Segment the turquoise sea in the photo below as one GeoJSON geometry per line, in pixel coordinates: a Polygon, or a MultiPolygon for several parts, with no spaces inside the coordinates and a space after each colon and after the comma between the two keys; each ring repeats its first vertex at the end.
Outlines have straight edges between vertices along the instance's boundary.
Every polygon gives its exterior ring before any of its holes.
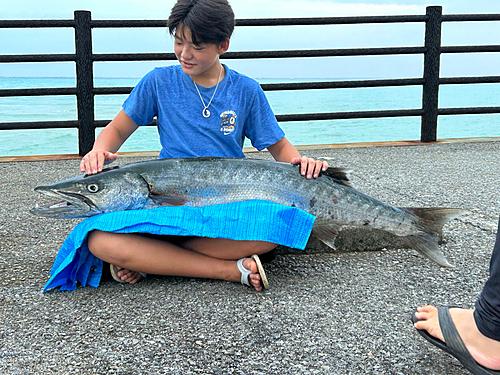
{"type": "MultiPolygon", "coordinates": [[[[334,112],[338,111],[412,109],[421,107],[421,86],[401,87],[290,91],[266,92],[275,114],[334,112]]],[[[420,138],[420,118],[415,117],[364,119],[280,123],[288,139],[295,145],[323,144],[407,140],[416,140],[420,138]]],[[[72,129],[0,131],[0,156],[64,154],[78,152],[77,129],[72,129]]],[[[64,120],[77,120],[76,99],[72,96],[47,96],[43,97],[16,97],[0,98],[0,122],[64,120]]],[[[500,137],[500,115],[487,115],[440,116],[438,126],[438,138],[500,137]]],[[[440,107],[500,106],[500,84],[478,84],[474,85],[444,85],[440,87],[440,107]]],[[[75,78],[0,78],[0,89],[48,87],[75,87],[75,78]]],[[[119,151],[151,151],[160,149],[156,128],[144,127],[137,130],[119,151]]],[[[126,95],[95,96],[95,117],[99,120],[111,120],[120,109],[126,95]]],[[[133,87],[140,78],[95,78],[96,87],[120,86],[133,87]]],[[[312,81],[309,79],[265,79],[258,82],[267,83],[312,81]]]]}

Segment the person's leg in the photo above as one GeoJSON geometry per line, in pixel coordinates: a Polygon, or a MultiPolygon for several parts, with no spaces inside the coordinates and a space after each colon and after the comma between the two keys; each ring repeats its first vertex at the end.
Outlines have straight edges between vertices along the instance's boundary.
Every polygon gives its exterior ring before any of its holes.
{"type": "Polygon", "coordinates": [[[496,237],[496,241],[490,263],[490,275],[484,286],[483,290],[475,304],[474,318],[480,332],[487,337],[500,342],[500,219],[496,237]]]}
{"type": "MultiPolygon", "coordinates": [[[[270,250],[277,245],[268,242],[248,241],[237,241],[222,239],[202,238],[190,237],[176,245],[161,239],[143,236],[139,234],[122,234],[97,231],[90,232],[88,243],[89,250],[97,257],[122,269],[118,274],[124,281],[135,283],[140,277],[137,272],[143,272],[162,275],[208,278],[239,282],[242,278],[236,264],[237,259],[248,257],[254,254],[261,254],[270,250]]],[[[257,272],[257,266],[252,259],[246,259],[242,266],[252,271],[249,280],[256,290],[261,290],[260,276],[257,272]]]]}
{"type": "MultiPolygon", "coordinates": [[[[472,310],[456,308],[449,309],[450,315],[459,334],[467,349],[477,363],[487,368],[494,370],[500,370],[500,223],[493,252],[490,265],[490,275],[481,294],[476,303],[476,309],[472,310]]],[[[420,320],[414,324],[417,329],[426,330],[430,335],[445,342],[439,323],[438,311],[436,307],[432,306],[425,306],[417,308],[418,312],[414,315],[420,320]]]]}

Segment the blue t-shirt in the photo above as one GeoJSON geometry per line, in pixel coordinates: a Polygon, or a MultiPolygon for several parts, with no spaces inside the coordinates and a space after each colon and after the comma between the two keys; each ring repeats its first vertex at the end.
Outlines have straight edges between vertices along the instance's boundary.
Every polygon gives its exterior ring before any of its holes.
{"type": "MultiPolygon", "coordinates": [[[[203,105],[191,77],[183,72],[180,65],[156,68],[144,76],[131,93],[123,105],[124,112],[139,126],[149,124],[156,115],[162,149],[159,158],[209,156],[244,157],[242,150],[245,137],[249,138],[254,147],[261,150],[281,140],[284,136],[284,132],[279,126],[261,87],[255,80],[234,71],[225,66],[225,76],[219,85],[209,109],[211,115],[207,118],[202,116],[203,105]]],[[[208,104],[215,90],[215,86],[208,88],[197,85],[205,103],[208,104]]]]}

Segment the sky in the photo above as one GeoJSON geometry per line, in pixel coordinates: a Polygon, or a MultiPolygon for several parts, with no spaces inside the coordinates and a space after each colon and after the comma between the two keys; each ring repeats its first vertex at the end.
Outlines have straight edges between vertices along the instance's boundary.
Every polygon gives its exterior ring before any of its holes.
{"type": "MultiPolygon", "coordinates": [[[[402,46],[422,46],[424,38],[424,23],[413,24],[300,26],[292,27],[241,27],[236,29],[231,39],[230,51],[377,47],[402,46]]],[[[389,0],[229,0],[237,18],[361,16],[386,15],[424,15],[426,6],[441,5],[445,14],[500,13],[500,0],[443,0],[437,3],[419,0],[394,1],[389,0]]],[[[256,78],[340,78],[344,79],[363,78],[401,78],[422,77],[423,56],[409,56],[343,57],[299,59],[244,60],[229,60],[225,62],[232,68],[256,78]]],[[[115,19],[166,19],[175,0],[17,0],[0,2],[0,19],[72,19],[74,10],[90,10],[94,20],[115,19]]],[[[93,53],[173,52],[173,42],[165,29],[93,29],[93,53]]],[[[73,29],[0,29],[0,54],[23,54],[74,53],[73,29]]],[[[495,22],[445,23],[443,27],[442,45],[453,45],[500,44],[500,21],[495,22]]],[[[464,76],[499,75],[500,53],[443,55],[441,62],[441,76],[464,76]]],[[[0,64],[0,77],[45,77],[74,76],[74,63],[48,63],[12,64],[0,64]]],[[[150,62],[95,63],[95,77],[141,77],[154,67],[176,62],[150,62]]]]}

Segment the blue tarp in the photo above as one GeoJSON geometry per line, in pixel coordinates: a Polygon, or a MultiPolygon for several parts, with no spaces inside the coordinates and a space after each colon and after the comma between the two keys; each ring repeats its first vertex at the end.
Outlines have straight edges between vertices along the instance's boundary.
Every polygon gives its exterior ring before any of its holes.
{"type": "Polygon", "coordinates": [[[162,235],[176,235],[263,241],[271,242],[298,249],[304,249],[312,229],[315,217],[308,213],[299,209],[259,200],[250,201],[200,207],[192,207],[182,206],[112,212],[94,216],[80,222],[67,237],[57,255],[50,273],[51,277],[44,287],[44,291],[58,287],[62,290],[75,290],[78,281],[82,286],[90,285],[94,287],[98,286],[101,278],[103,262],[90,253],[87,244],[87,236],[90,231],[97,230],[120,233],[148,233],[162,235]]]}

